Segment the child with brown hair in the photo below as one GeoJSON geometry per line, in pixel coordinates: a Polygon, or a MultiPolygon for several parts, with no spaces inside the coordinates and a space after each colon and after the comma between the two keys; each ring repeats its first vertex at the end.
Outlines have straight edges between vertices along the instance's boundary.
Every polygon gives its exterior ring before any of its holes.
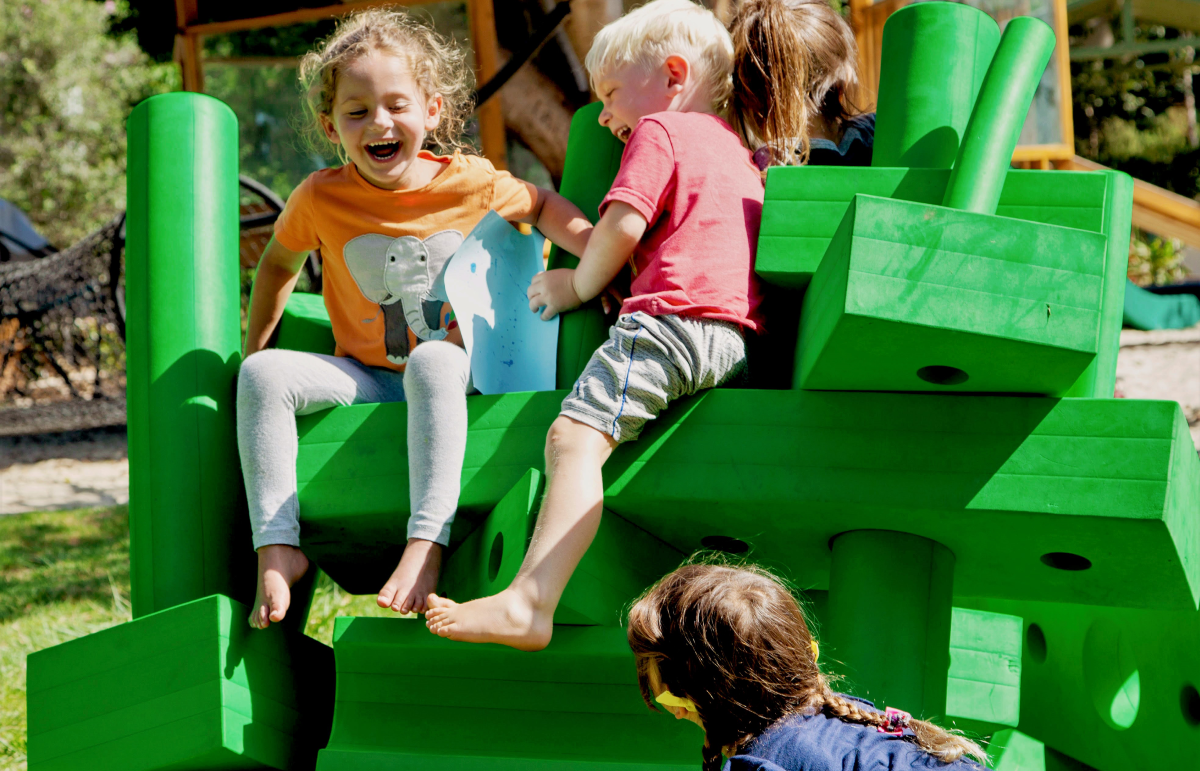
{"type": "Polygon", "coordinates": [[[874,113],[860,114],[850,97],[858,82],[856,41],[848,23],[824,0],[744,0],[730,26],[734,45],[734,67],[731,122],[749,148],[757,148],[753,158],[761,170],[774,165],[825,165],[870,166],[874,135],[874,113]]]}
{"type": "Polygon", "coordinates": [[[975,742],[897,710],[878,711],[870,702],[833,691],[817,663],[817,649],[798,601],[774,576],[759,567],[694,564],[678,568],[647,591],[630,610],[627,635],[634,654],[644,700],[654,710],[656,700],[677,717],[697,723],[705,732],[703,771],[830,771],[852,768],[889,770],[942,769],[949,771],[980,771],[965,755],[986,763],[986,754],[975,742]]]}
{"type": "MultiPolygon", "coordinates": [[[[542,190],[494,168],[487,160],[460,152],[462,127],[471,110],[471,77],[460,49],[402,11],[378,9],[353,14],[300,63],[300,75],[312,128],[339,153],[345,165],[313,172],[289,197],[256,271],[237,397],[238,444],[260,574],[250,624],[258,629],[283,620],[290,604],[290,588],[310,567],[301,549],[296,469],[297,435],[295,417],[339,405],[406,401],[410,512],[406,547],[393,574],[378,592],[377,603],[400,613],[421,612],[438,579],[441,557],[457,507],[467,432],[466,393],[471,389],[469,361],[445,291],[443,272],[448,260],[478,222],[492,209],[507,219],[535,225],[552,241],[580,255],[592,227],[576,206],[552,191],[542,190]],[[336,356],[266,348],[309,251],[319,248],[323,259],[324,298],[336,344],[336,356]]],[[[363,473],[391,474],[382,466],[363,473]]]]}

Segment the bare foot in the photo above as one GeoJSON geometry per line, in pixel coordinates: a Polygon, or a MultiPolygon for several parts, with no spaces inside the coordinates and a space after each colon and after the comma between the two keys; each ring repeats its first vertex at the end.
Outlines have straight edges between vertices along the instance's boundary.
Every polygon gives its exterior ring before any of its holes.
{"type": "Polygon", "coordinates": [[[277,623],[283,620],[290,605],[290,589],[305,573],[309,564],[308,560],[300,549],[289,545],[276,544],[260,547],[258,551],[259,582],[253,608],[249,620],[251,627],[264,630],[272,621],[277,623]]]}
{"type": "Polygon", "coordinates": [[[410,538],[397,567],[377,596],[377,604],[402,614],[426,612],[426,598],[435,590],[440,570],[442,547],[438,544],[424,539],[410,538]]]}
{"type": "Polygon", "coordinates": [[[528,600],[510,587],[496,595],[460,604],[436,595],[429,595],[426,625],[434,634],[457,641],[501,643],[524,651],[536,651],[545,648],[551,640],[553,613],[538,609],[528,600]]]}

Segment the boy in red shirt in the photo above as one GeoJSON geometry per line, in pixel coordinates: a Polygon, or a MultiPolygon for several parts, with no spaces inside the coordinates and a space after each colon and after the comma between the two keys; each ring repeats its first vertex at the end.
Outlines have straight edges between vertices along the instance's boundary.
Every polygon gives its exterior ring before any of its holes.
{"type": "Polygon", "coordinates": [[[530,307],[549,319],[602,293],[628,260],[633,266],[632,290],[608,339],[592,356],[548,434],[546,450],[548,485],[535,534],[519,573],[510,586],[498,595],[461,604],[430,595],[426,617],[431,632],[457,640],[501,643],[525,650],[540,650],[550,641],[554,610],[571,575],[595,535],[603,509],[602,466],[618,443],[631,440],[672,400],[744,377],[746,366],[745,330],[759,331],[760,292],[753,269],[763,198],[761,177],[735,132],[719,115],[730,95],[733,47],[728,33],[712,13],[688,0],[655,0],[609,25],[598,34],[586,60],[593,86],[604,105],[598,122],[627,144],[618,176],[600,207],[601,216],[577,268],[542,272],[529,286],[530,307]]]}

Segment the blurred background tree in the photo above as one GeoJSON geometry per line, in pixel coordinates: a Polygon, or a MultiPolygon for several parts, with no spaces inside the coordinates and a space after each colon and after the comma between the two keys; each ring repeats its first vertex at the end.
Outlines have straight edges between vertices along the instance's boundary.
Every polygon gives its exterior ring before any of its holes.
{"type": "Polygon", "coordinates": [[[124,3],[81,0],[0,0],[0,195],[25,211],[37,229],[60,249],[88,234],[125,208],[125,122],[132,107],[147,96],[177,88],[178,68],[171,64],[156,64],[142,51],[132,35],[112,32],[112,27],[127,11],[124,3]]]}

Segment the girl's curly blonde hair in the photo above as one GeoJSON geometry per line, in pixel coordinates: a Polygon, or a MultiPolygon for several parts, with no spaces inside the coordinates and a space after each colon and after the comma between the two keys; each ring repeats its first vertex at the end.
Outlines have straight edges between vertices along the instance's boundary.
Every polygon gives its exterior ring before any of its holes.
{"type": "MultiPolygon", "coordinates": [[[[299,67],[299,80],[303,91],[306,116],[305,133],[314,148],[328,147],[329,142],[321,128],[320,115],[331,116],[339,71],[349,63],[372,51],[384,52],[406,58],[417,85],[426,97],[440,95],[443,101],[439,125],[425,136],[426,148],[437,146],[442,152],[471,149],[462,138],[465,124],[472,112],[473,70],[467,65],[464,52],[453,42],[404,11],[390,8],[362,10],[343,19],[332,34],[302,58],[299,67]]],[[[348,162],[340,145],[337,149],[343,161],[348,162]]]]}

